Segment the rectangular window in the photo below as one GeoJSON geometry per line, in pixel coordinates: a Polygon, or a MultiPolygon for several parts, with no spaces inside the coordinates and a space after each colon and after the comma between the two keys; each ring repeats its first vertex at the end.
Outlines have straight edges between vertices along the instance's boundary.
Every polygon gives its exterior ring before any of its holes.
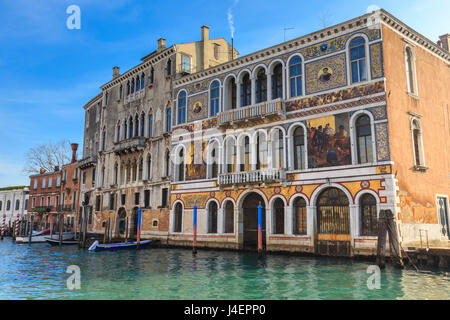
{"type": "Polygon", "coordinates": [[[144,190],[144,207],[148,208],[150,205],[150,190],[144,190]]]}
{"type": "Polygon", "coordinates": [[[115,194],[113,193],[111,193],[109,199],[109,210],[114,210],[115,208],[115,194]]]}
{"type": "Polygon", "coordinates": [[[59,196],[56,196],[56,201],[55,206],[58,206],[59,204],[59,196]]]}
{"type": "Polygon", "coordinates": [[[191,57],[185,55],[181,55],[181,72],[184,72],[191,73],[191,57]]]}
{"type": "Polygon", "coordinates": [[[51,188],[52,186],[52,177],[49,177],[48,186],[48,188],[51,188]]]}
{"type": "Polygon", "coordinates": [[[35,208],[35,198],[32,198],[32,208],[35,208]]]}
{"type": "Polygon", "coordinates": [[[76,210],[75,209],[76,201],[77,194],[75,190],[73,193],[72,207],[72,211],[76,210]]]}
{"type": "Polygon", "coordinates": [[[153,114],[149,115],[149,126],[148,130],[149,128],[148,135],[149,137],[153,137],[153,115],[151,115],[153,114]]]}
{"type": "Polygon", "coordinates": [[[75,171],[74,179],[78,179],[78,168],[76,168],[75,171]]]}
{"type": "Polygon", "coordinates": [[[61,176],[57,176],[57,180],[56,187],[59,187],[61,183],[61,176]]]}
{"type": "Polygon", "coordinates": [[[51,198],[49,197],[47,197],[47,207],[50,207],[51,205],[51,198]]]}
{"type": "Polygon", "coordinates": [[[166,207],[167,205],[168,190],[167,188],[163,188],[162,191],[162,202],[161,207],[166,207]]]}
{"type": "Polygon", "coordinates": [[[82,184],[85,184],[86,182],[86,172],[85,170],[82,174],[82,184]]]}
{"type": "Polygon", "coordinates": [[[35,179],[34,182],[34,189],[38,189],[37,188],[38,179],[35,179]]]}
{"type": "Polygon", "coordinates": [[[45,188],[46,186],[46,178],[43,178],[42,183],[42,188],[45,188]]]}
{"type": "Polygon", "coordinates": [[[95,167],[92,171],[92,187],[95,187],[96,169],[95,167]]]}
{"type": "Polygon", "coordinates": [[[121,194],[121,204],[124,205],[125,205],[126,201],[126,194],[121,194]]]}
{"type": "Polygon", "coordinates": [[[65,193],[63,193],[62,197],[62,201],[61,206],[64,207],[65,203],[65,193]]]}
{"type": "Polygon", "coordinates": [[[95,209],[96,211],[100,211],[100,207],[101,201],[100,195],[97,195],[96,198],[96,204],[95,209]]]}
{"type": "Polygon", "coordinates": [[[64,170],[64,177],[63,181],[66,182],[67,178],[67,170],[64,170]]]}
{"type": "Polygon", "coordinates": [[[139,205],[139,201],[140,193],[138,192],[136,193],[135,194],[135,205],[139,205]]]}

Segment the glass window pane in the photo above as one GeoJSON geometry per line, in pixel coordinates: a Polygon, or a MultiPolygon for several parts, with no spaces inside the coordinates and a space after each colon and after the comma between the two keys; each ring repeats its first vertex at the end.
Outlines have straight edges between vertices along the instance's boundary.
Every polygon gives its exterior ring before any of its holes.
{"type": "Polygon", "coordinates": [[[363,81],[367,80],[366,77],[366,67],[365,60],[363,59],[361,60],[359,60],[359,65],[360,69],[359,67],[360,75],[360,80],[363,81]]]}

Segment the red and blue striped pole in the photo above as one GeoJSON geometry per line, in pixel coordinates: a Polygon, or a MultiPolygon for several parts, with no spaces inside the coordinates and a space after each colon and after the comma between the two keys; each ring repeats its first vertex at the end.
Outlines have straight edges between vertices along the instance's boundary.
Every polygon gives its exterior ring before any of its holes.
{"type": "Polygon", "coordinates": [[[193,210],[193,247],[192,251],[194,255],[195,254],[197,253],[196,243],[197,233],[197,205],[194,205],[193,210]]]}
{"type": "Polygon", "coordinates": [[[258,209],[258,255],[261,255],[262,253],[262,207],[261,202],[259,202],[258,209]]]}
{"type": "Polygon", "coordinates": [[[138,211],[138,218],[137,235],[137,248],[139,248],[140,244],[140,240],[141,224],[141,208],[139,208],[138,211]]]}

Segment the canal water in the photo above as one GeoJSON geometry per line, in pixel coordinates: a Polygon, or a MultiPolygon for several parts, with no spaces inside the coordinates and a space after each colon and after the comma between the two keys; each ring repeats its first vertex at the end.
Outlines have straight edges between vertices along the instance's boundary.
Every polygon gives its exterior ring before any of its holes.
{"type": "Polygon", "coordinates": [[[371,287],[376,287],[377,283],[366,270],[373,263],[348,259],[320,258],[277,255],[268,255],[260,260],[255,253],[202,250],[194,257],[189,249],[170,249],[156,248],[107,252],[89,252],[74,246],[53,247],[47,244],[17,245],[8,238],[0,242],[0,299],[267,299],[450,299],[450,273],[443,271],[430,271],[417,273],[414,269],[399,270],[388,267],[381,271],[379,289],[368,289],[368,280],[371,287]],[[80,271],[80,289],[68,289],[67,282],[73,286],[74,274],[66,273],[68,266],[78,266],[80,271]]]}

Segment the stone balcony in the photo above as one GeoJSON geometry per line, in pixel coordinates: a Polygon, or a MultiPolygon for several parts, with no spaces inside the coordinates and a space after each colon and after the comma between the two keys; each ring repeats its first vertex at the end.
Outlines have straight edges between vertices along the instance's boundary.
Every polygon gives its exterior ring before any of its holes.
{"type": "Polygon", "coordinates": [[[145,137],[134,137],[118,142],[115,143],[114,150],[115,154],[119,155],[122,154],[126,154],[141,151],[145,149],[145,145],[146,139],[145,137]]]}
{"type": "Polygon", "coordinates": [[[80,169],[85,169],[92,166],[96,165],[97,161],[97,155],[92,155],[94,156],[91,156],[84,158],[79,161],[79,165],[80,169]]]}
{"type": "Polygon", "coordinates": [[[278,182],[282,182],[286,180],[286,176],[285,169],[263,169],[261,170],[249,171],[228,173],[220,174],[218,180],[219,185],[223,186],[226,185],[249,184],[265,183],[278,182]]]}
{"type": "Polygon", "coordinates": [[[144,96],[145,95],[145,91],[144,89],[140,89],[140,90],[135,92],[131,94],[130,94],[124,98],[124,104],[126,104],[133,101],[138,99],[144,96]]]}
{"type": "Polygon", "coordinates": [[[239,122],[243,122],[255,120],[260,119],[269,119],[275,116],[285,116],[285,109],[283,101],[280,99],[275,99],[277,100],[268,101],[248,106],[235,109],[229,110],[222,112],[218,115],[218,126],[224,126],[238,124],[239,122]]]}

